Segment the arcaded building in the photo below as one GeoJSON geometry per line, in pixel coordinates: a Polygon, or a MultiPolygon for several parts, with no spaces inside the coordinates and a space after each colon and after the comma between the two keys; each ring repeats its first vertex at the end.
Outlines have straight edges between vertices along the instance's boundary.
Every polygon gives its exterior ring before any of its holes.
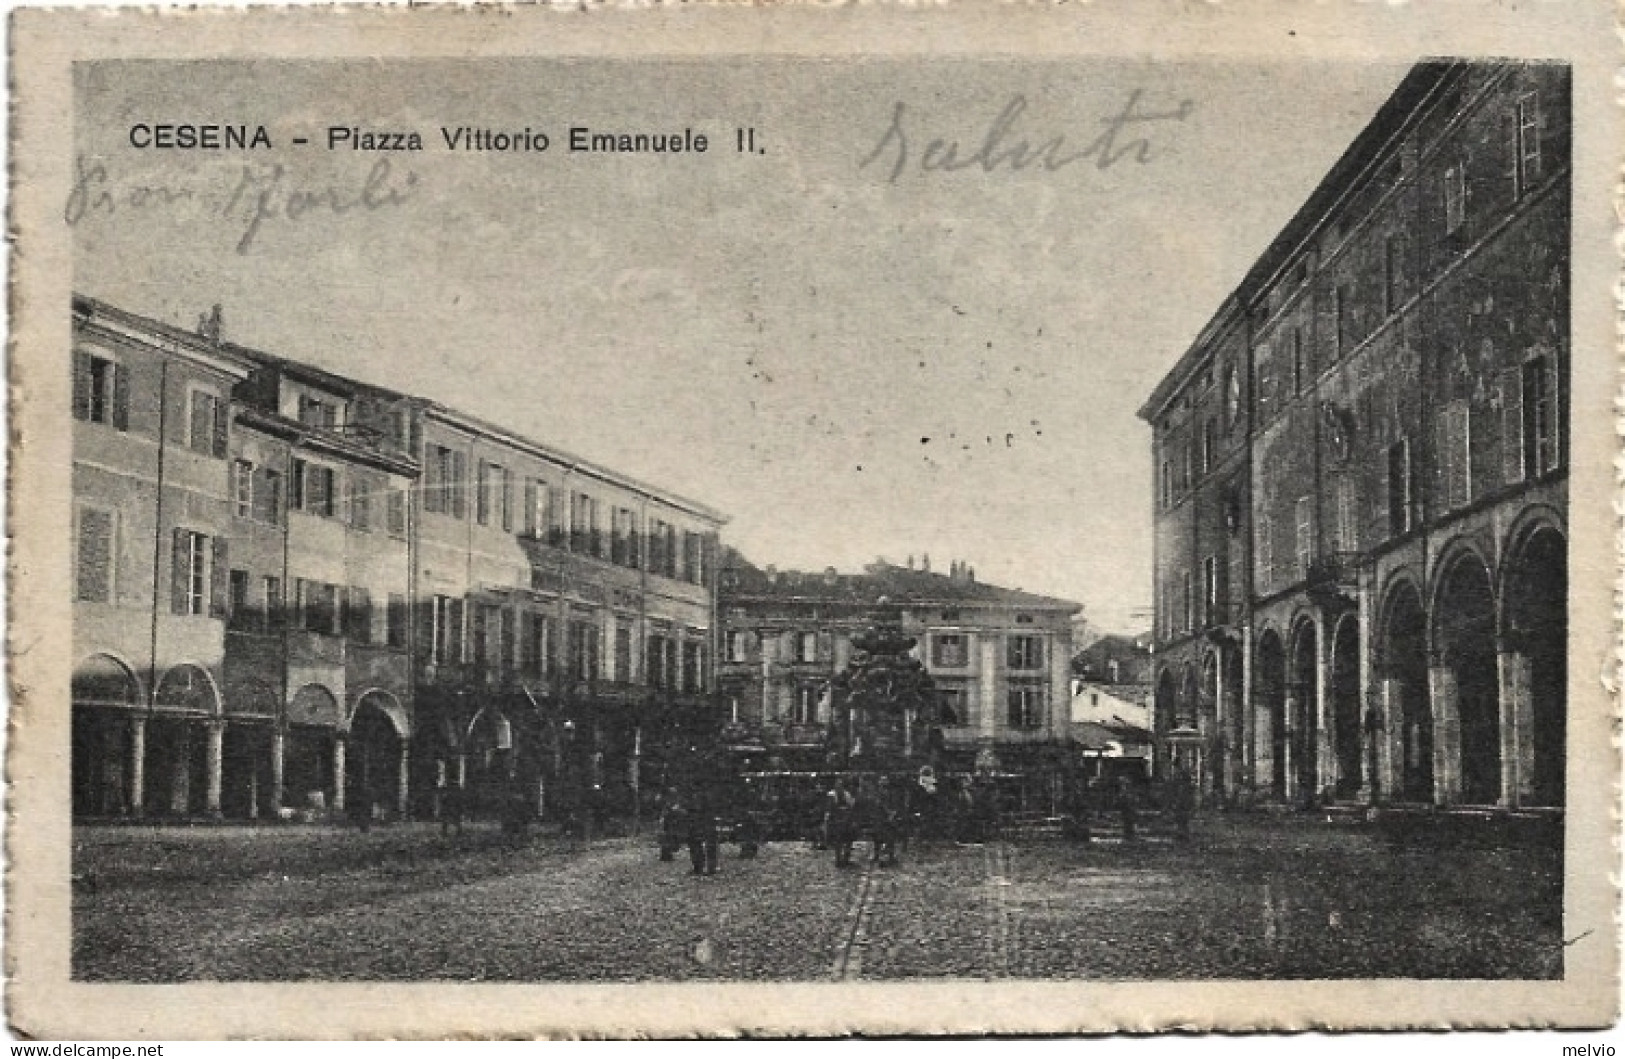
{"type": "Polygon", "coordinates": [[[221,816],[254,820],[301,814],[435,815],[452,796],[459,811],[510,811],[515,801],[552,814],[576,811],[589,796],[604,813],[635,812],[646,766],[658,768],[668,745],[720,728],[713,689],[719,512],[429,401],[362,384],[310,365],[224,341],[218,312],[190,332],[79,296],[74,299],[74,541],[73,806],[76,817],[221,816]]]}
{"type": "Polygon", "coordinates": [[[1162,759],[1186,759],[1209,795],[1290,802],[1343,801],[1518,807],[1561,806],[1564,792],[1566,698],[1570,179],[1570,72],[1554,64],[1429,63],[1414,68],[1140,409],[1154,433],[1156,614],[1155,717],[1162,759]]]}

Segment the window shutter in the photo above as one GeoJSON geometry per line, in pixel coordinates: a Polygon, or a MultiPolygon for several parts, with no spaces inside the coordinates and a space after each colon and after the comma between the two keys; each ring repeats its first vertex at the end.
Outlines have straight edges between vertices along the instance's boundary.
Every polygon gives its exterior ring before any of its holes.
{"type": "Polygon", "coordinates": [[[1500,393],[1502,413],[1502,446],[1504,483],[1511,484],[1523,481],[1527,473],[1524,463],[1525,442],[1523,435],[1523,402],[1521,368],[1515,367],[1501,371],[1500,376],[1500,393]]]}
{"type": "Polygon", "coordinates": [[[1372,530],[1374,535],[1373,544],[1381,543],[1395,534],[1392,516],[1394,483],[1392,463],[1399,446],[1397,442],[1388,446],[1377,465],[1377,485],[1373,503],[1369,505],[1372,530]]]}
{"type": "Polygon", "coordinates": [[[415,634],[415,650],[420,658],[429,659],[433,657],[435,629],[435,613],[434,598],[419,601],[417,605],[417,616],[415,634]]]}
{"type": "Polygon", "coordinates": [[[541,536],[542,528],[538,523],[537,500],[537,490],[536,483],[532,478],[525,481],[523,502],[525,523],[524,527],[526,534],[534,538],[541,536]]]}
{"type": "Polygon", "coordinates": [[[212,446],[212,455],[216,458],[226,458],[228,449],[229,404],[225,399],[214,401],[214,416],[212,446]]]}
{"type": "Polygon", "coordinates": [[[175,527],[172,532],[172,613],[185,615],[188,611],[189,599],[188,587],[189,575],[189,532],[180,527],[175,527]]]}
{"type": "Polygon", "coordinates": [[[89,420],[92,401],[92,356],[86,351],[75,351],[73,358],[73,414],[76,419],[89,420]]]}
{"type": "Polygon", "coordinates": [[[108,512],[94,509],[83,509],[80,514],[79,545],[77,560],[77,599],[90,602],[111,602],[112,545],[113,529],[112,517],[108,512]]]}
{"type": "Polygon", "coordinates": [[[229,619],[231,607],[228,543],[226,538],[216,537],[212,539],[212,562],[210,574],[210,613],[213,618],[229,619]]]}
{"type": "Polygon", "coordinates": [[[128,429],[129,423],[128,417],[130,400],[129,389],[129,373],[124,365],[115,363],[109,366],[113,379],[113,424],[115,428],[122,431],[128,429]]]}
{"type": "Polygon", "coordinates": [[[468,468],[466,455],[460,451],[453,453],[453,514],[458,518],[464,518],[467,514],[467,490],[468,468]]]}
{"type": "Polygon", "coordinates": [[[1449,446],[1451,411],[1447,406],[1433,423],[1433,499],[1437,501],[1440,512],[1448,512],[1451,505],[1451,444],[1449,446]]]}
{"type": "Polygon", "coordinates": [[[1567,420],[1567,396],[1563,389],[1564,377],[1559,370],[1559,357],[1555,349],[1547,358],[1547,390],[1550,402],[1550,410],[1544,421],[1550,436],[1543,447],[1546,457],[1544,470],[1548,471],[1557,469],[1563,462],[1564,425],[1567,420]]]}
{"type": "Polygon", "coordinates": [[[464,614],[465,610],[464,601],[460,598],[454,598],[449,601],[447,612],[447,624],[448,661],[460,664],[466,661],[466,635],[464,614]]]}

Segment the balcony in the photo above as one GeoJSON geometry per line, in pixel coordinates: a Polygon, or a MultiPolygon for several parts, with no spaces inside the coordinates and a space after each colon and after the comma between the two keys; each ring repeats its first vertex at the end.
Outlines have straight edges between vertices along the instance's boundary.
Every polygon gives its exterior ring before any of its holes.
{"type": "Polygon", "coordinates": [[[1359,574],[1363,553],[1348,551],[1324,552],[1309,562],[1305,577],[1306,590],[1311,597],[1323,604],[1334,604],[1338,602],[1352,602],[1357,590],[1359,574]]]}

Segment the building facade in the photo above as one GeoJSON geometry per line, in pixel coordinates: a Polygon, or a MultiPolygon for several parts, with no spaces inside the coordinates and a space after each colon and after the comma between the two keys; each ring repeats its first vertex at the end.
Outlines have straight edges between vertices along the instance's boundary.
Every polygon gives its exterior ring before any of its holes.
{"type": "Polygon", "coordinates": [[[308,812],[395,814],[480,810],[636,812],[645,762],[660,763],[666,745],[719,726],[712,699],[719,513],[435,404],[221,340],[218,312],[192,333],[80,297],[74,298],[74,552],[73,801],[75,816],[220,815],[250,819],[308,812]]]}
{"type": "Polygon", "coordinates": [[[852,660],[852,637],[872,625],[875,608],[883,602],[900,608],[903,631],[917,640],[913,651],[933,680],[953,720],[944,729],[944,759],[951,768],[1019,770],[1032,764],[1053,765],[1063,762],[1069,737],[1071,618],[1079,604],[978,582],[971,567],[955,562],[947,574],[878,562],[860,574],[810,573],[758,568],[731,551],[725,561],[718,600],[724,638],[718,670],[718,695],[731,720],[734,741],[758,743],[784,768],[823,768],[826,731],[830,720],[829,681],[852,660]]]}
{"type": "Polygon", "coordinates": [[[415,495],[416,702],[424,726],[416,773],[426,813],[436,792],[458,787],[487,802],[521,796],[545,813],[636,812],[658,792],[670,747],[716,731],[711,698],[717,629],[714,617],[720,513],[438,405],[426,404],[417,411],[424,482],[415,495]]]}
{"type": "Polygon", "coordinates": [[[1431,63],[1415,67],[1140,410],[1154,430],[1156,611],[1155,720],[1162,754],[1187,758],[1207,792],[1288,801],[1375,801],[1529,807],[1562,806],[1566,701],[1567,408],[1570,196],[1569,71],[1560,65],[1431,63]]]}

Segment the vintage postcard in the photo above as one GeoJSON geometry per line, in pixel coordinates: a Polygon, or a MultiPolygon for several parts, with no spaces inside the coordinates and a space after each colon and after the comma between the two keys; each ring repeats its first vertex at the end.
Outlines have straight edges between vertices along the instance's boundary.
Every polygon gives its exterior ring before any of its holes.
{"type": "Polygon", "coordinates": [[[1614,187],[1622,144],[1607,4],[1248,5],[18,11],[13,26],[8,1019],[25,1036],[89,1038],[813,1035],[1607,1026],[1617,1017],[1616,384],[1614,187]]]}

